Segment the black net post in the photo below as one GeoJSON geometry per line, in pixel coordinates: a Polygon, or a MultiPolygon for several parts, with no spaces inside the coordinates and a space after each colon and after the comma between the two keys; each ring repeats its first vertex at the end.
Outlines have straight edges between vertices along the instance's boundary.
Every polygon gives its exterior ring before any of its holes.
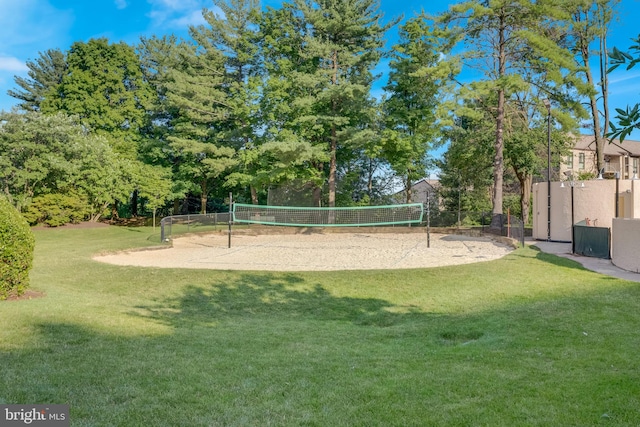
{"type": "Polygon", "coordinates": [[[427,196],[426,200],[427,204],[426,208],[427,212],[426,211],[427,217],[427,248],[430,248],[430,192],[427,192],[427,196]]]}
{"type": "Polygon", "coordinates": [[[231,244],[232,214],[233,199],[232,198],[232,192],[230,192],[229,195],[229,210],[228,231],[228,248],[231,248],[231,244]]]}

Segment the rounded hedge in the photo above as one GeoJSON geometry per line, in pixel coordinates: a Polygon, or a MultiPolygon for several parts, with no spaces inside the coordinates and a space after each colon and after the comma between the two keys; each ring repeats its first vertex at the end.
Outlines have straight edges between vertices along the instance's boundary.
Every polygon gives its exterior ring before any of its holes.
{"type": "Polygon", "coordinates": [[[0,196],[0,300],[4,300],[10,296],[19,296],[26,290],[29,284],[29,271],[32,266],[35,240],[28,223],[16,209],[4,198],[0,196]]]}
{"type": "Polygon", "coordinates": [[[80,222],[84,219],[87,212],[87,205],[86,201],[83,197],[73,194],[57,194],[53,193],[35,197],[26,209],[22,213],[25,219],[32,225],[41,224],[45,224],[51,227],[56,227],[70,223],[75,224],[80,222]]]}

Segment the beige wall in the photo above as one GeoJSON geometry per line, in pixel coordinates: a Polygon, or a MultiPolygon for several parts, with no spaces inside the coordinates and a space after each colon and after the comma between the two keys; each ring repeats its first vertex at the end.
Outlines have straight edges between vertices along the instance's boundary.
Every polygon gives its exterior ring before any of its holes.
{"type": "Polygon", "coordinates": [[[640,180],[631,180],[631,192],[630,199],[629,203],[632,208],[633,214],[629,215],[625,215],[626,218],[640,218],[640,180]]]}
{"type": "MultiPolygon", "coordinates": [[[[579,181],[575,183],[573,210],[575,223],[589,218],[592,225],[603,227],[612,227],[612,220],[615,216],[616,180],[595,180],[579,181]]],[[[571,242],[571,188],[568,182],[564,183],[564,188],[561,187],[561,182],[551,182],[551,240],[571,242]]],[[[533,239],[547,240],[547,182],[533,184],[533,239]]],[[[635,193],[640,191],[640,180],[619,180],[619,217],[640,217],[640,196],[635,196],[635,193]]]]}
{"type": "Polygon", "coordinates": [[[612,237],[612,261],[614,265],[626,270],[636,272],[640,272],[640,258],[638,249],[640,245],[640,219],[622,219],[618,218],[613,220],[612,237]]]}

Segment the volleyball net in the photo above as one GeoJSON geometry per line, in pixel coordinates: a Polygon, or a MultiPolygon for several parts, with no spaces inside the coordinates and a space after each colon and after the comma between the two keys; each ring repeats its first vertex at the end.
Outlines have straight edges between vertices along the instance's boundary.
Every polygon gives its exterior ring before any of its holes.
{"type": "Polygon", "coordinates": [[[286,226],[318,227],[377,226],[421,224],[424,213],[423,205],[419,203],[377,206],[320,208],[308,207],[273,206],[234,203],[232,211],[233,222],[240,223],[286,226]]]}

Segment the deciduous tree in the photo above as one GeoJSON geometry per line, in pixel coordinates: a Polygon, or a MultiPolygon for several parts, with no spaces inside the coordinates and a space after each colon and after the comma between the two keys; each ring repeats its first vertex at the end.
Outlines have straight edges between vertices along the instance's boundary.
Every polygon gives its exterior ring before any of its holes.
{"type": "Polygon", "coordinates": [[[35,111],[24,114],[4,113],[0,117],[0,186],[4,194],[20,209],[26,207],[34,197],[51,194],[74,194],[85,204],[91,220],[97,220],[104,214],[108,204],[116,200],[123,202],[127,201],[136,184],[136,178],[132,165],[134,161],[122,158],[115,153],[104,137],[90,134],[80,123],[79,119],[61,113],[44,115],[35,111]]]}
{"type": "Polygon", "coordinates": [[[106,38],[92,39],[87,42],[74,42],[67,55],[68,67],[59,85],[47,93],[41,104],[41,110],[46,113],[62,111],[80,118],[83,124],[108,139],[116,152],[130,159],[137,158],[142,129],[148,122],[147,110],[152,92],[144,79],[139,59],[132,47],[124,43],[110,44],[106,38]]]}

